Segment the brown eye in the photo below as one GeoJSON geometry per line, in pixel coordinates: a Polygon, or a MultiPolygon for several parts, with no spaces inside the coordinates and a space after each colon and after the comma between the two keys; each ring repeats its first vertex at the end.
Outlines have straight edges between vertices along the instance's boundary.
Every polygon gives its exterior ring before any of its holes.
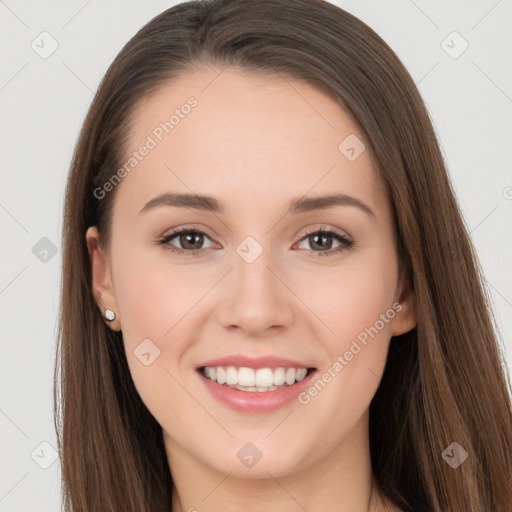
{"type": "Polygon", "coordinates": [[[354,244],[354,242],[343,235],[333,230],[320,228],[310,232],[300,241],[302,242],[307,241],[311,248],[310,253],[315,256],[329,256],[343,251],[352,248],[354,244]],[[339,245],[332,249],[333,245],[333,238],[337,241],[339,245]]]}
{"type": "Polygon", "coordinates": [[[328,249],[332,248],[333,239],[332,235],[316,234],[312,234],[314,235],[309,235],[308,239],[310,243],[313,248],[328,249]]]}
{"type": "Polygon", "coordinates": [[[191,250],[195,250],[200,249],[204,241],[204,235],[200,233],[196,232],[185,232],[185,234],[178,235],[179,240],[182,248],[191,250]]]}
{"type": "Polygon", "coordinates": [[[197,229],[184,229],[180,230],[176,230],[157,242],[167,250],[180,254],[195,256],[199,256],[205,252],[203,245],[205,241],[205,238],[210,239],[210,238],[204,231],[197,229]],[[177,242],[170,242],[177,239],[177,242]]]}

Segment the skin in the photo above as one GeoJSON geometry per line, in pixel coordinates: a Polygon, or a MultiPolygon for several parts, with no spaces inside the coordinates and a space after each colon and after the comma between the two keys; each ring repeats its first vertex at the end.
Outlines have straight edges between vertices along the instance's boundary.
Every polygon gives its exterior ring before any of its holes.
{"type": "MultiPolygon", "coordinates": [[[[364,140],[362,133],[339,105],[312,86],[287,77],[261,77],[236,68],[196,70],[161,88],[156,95],[139,103],[134,113],[128,153],[139,148],[156,127],[193,95],[199,103],[116,187],[110,247],[102,247],[97,229],[91,226],[86,235],[92,263],[94,292],[102,313],[106,307],[116,312],[116,320],[107,325],[122,332],[129,366],[140,397],[163,428],[166,451],[174,481],[173,511],[298,511],[299,505],[310,512],[329,510],[364,512],[368,510],[399,510],[371,489],[372,478],[368,433],[369,405],[382,377],[391,336],[409,331],[416,324],[414,298],[399,272],[391,207],[367,149],[351,162],[337,148],[350,133],[364,140]],[[193,367],[213,358],[234,354],[283,356],[306,363],[324,373],[359,335],[397,302],[403,307],[307,406],[294,401],[275,411],[257,414],[235,412],[212,397],[193,367]],[[224,214],[165,206],[139,214],[145,203],[163,192],[208,194],[227,205],[224,214]],[[355,206],[340,206],[299,214],[285,214],[288,201],[305,196],[327,195],[335,192],[351,195],[372,208],[374,218],[355,206]],[[200,228],[209,234],[198,245],[204,252],[197,258],[173,253],[155,243],[174,228],[200,228]],[[308,229],[323,227],[336,230],[355,242],[354,247],[323,257],[317,253],[332,251],[341,245],[334,237],[322,249],[306,234],[308,229]],[[147,367],[133,354],[136,347],[147,337],[160,349],[160,355],[147,367]],[[249,265],[235,250],[246,236],[252,236],[264,251],[249,265]],[[251,441],[263,455],[250,469],[237,458],[239,448],[251,441]]],[[[177,248],[192,247],[177,236],[171,242],[177,248]]]]}

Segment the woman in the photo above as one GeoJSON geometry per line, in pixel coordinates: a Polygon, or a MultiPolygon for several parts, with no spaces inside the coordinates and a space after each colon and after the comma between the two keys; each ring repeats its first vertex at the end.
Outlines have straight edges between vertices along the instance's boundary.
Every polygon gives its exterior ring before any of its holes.
{"type": "Polygon", "coordinates": [[[506,512],[512,501],[512,420],[510,392],[478,261],[460,214],[428,114],[411,77],[386,43],[365,24],[328,2],[304,0],[217,0],[179,4],[157,16],[127,43],[106,73],[85,120],[68,178],[63,231],[63,280],[58,359],[62,375],[56,374],[55,410],[66,511],[298,510],[506,512]]]}

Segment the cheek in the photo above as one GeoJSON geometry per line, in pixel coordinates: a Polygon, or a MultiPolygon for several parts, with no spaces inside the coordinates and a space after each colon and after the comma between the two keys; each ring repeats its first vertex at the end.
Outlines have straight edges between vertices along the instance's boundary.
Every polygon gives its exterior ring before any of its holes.
{"type": "MultiPolygon", "coordinates": [[[[175,422],[176,411],[186,410],[196,415],[193,401],[180,383],[182,379],[180,372],[179,363],[189,344],[190,333],[187,335],[194,312],[193,306],[204,292],[205,286],[201,287],[194,279],[180,268],[167,265],[149,265],[144,251],[132,250],[116,261],[114,279],[116,298],[121,317],[124,345],[128,364],[135,387],[141,399],[160,425],[173,425],[173,434],[177,436],[187,436],[187,422],[175,422]]],[[[124,250],[120,245],[119,253],[124,250]]]]}
{"type": "Polygon", "coordinates": [[[352,420],[358,418],[368,406],[376,391],[385,367],[391,332],[391,325],[397,309],[393,308],[398,268],[389,262],[394,262],[392,253],[384,253],[360,260],[356,264],[337,269],[331,273],[330,279],[325,279],[308,291],[311,308],[330,330],[322,329],[326,334],[321,338],[322,347],[328,355],[313,389],[305,394],[303,403],[315,400],[318,407],[322,408],[322,404],[329,403],[343,404],[342,408],[330,408],[322,413],[328,416],[324,421],[337,423],[343,422],[342,418],[350,411],[352,420]]]}
{"type": "Polygon", "coordinates": [[[116,298],[121,320],[125,350],[128,363],[137,391],[154,416],[172,396],[174,403],[178,408],[183,391],[173,376],[178,377],[180,361],[190,342],[190,323],[194,319],[195,306],[200,298],[211,285],[196,277],[182,267],[169,265],[164,257],[149,264],[147,256],[148,251],[134,249],[129,251],[120,244],[117,249],[118,255],[125,254],[117,258],[113,274],[116,298]]]}
{"type": "Polygon", "coordinates": [[[338,273],[334,273],[334,277],[327,286],[328,291],[323,301],[317,294],[315,302],[318,314],[335,333],[323,338],[324,349],[329,355],[329,359],[320,370],[318,378],[314,386],[307,390],[302,403],[317,400],[317,406],[327,403],[343,404],[341,408],[332,408],[323,411],[328,417],[324,421],[338,423],[351,411],[351,418],[355,421],[368,406],[377,389],[385,366],[391,333],[391,324],[396,312],[393,303],[396,289],[397,267],[388,263],[394,261],[391,255],[362,262],[338,273]]]}
{"type": "MultiPolygon", "coordinates": [[[[379,331],[388,336],[391,331],[391,322],[380,322],[381,315],[386,313],[392,306],[396,289],[397,269],[388,263],[384,264],[385,259],[379,259],[372,262],[368,261],[333,269],[323,277],[320,275],[315,278],[315,287],[304,288],[303,293],[312,311],[320,318],[327,329],[325,339],[330,345],[330,353],[338,352],[350,345],[350,341],[363,333],[360,337],[364,339],[364,332],[376,324],[379,331]]],[[[394,315],[392,309],[388,316],[394,315]]]]}
{"type": "Polygon", "coordinates": [[[120,245],[118,251],[119,255],[124,252],[125,256],[118,258],[115,267],[114,278],[116,298],[121,316],[122,324],[128,331],[144,337],[158,339],[164,341],[174,337],[181,325],[189,321],[194,312],[194,306],[211,285],[212,278],[205,274],[204,279],[193,270],[185,265],[176,265],[166,259],[164,248],[136,248],[130,251],[120,245]],[[155,251],[162,251],[158,258],[154,257],[155,251]]]}

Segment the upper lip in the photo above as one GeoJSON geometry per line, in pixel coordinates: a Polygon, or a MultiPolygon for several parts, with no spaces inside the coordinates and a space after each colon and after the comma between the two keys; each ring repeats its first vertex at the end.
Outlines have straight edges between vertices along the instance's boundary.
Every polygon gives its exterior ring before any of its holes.
{"type": "Polygon", "coordinates": [[[310,365],[286,358],[275,356],[268,356],[252,357],[240,354],[238,355],[231,355],[207,361],[197,366],[196,365],[196,370],[206,367],[231,366],[238,367],[246,367],[254,369],[267,368],[276,368],[280,367],[293,368],[311,368],[310,365]]]}

